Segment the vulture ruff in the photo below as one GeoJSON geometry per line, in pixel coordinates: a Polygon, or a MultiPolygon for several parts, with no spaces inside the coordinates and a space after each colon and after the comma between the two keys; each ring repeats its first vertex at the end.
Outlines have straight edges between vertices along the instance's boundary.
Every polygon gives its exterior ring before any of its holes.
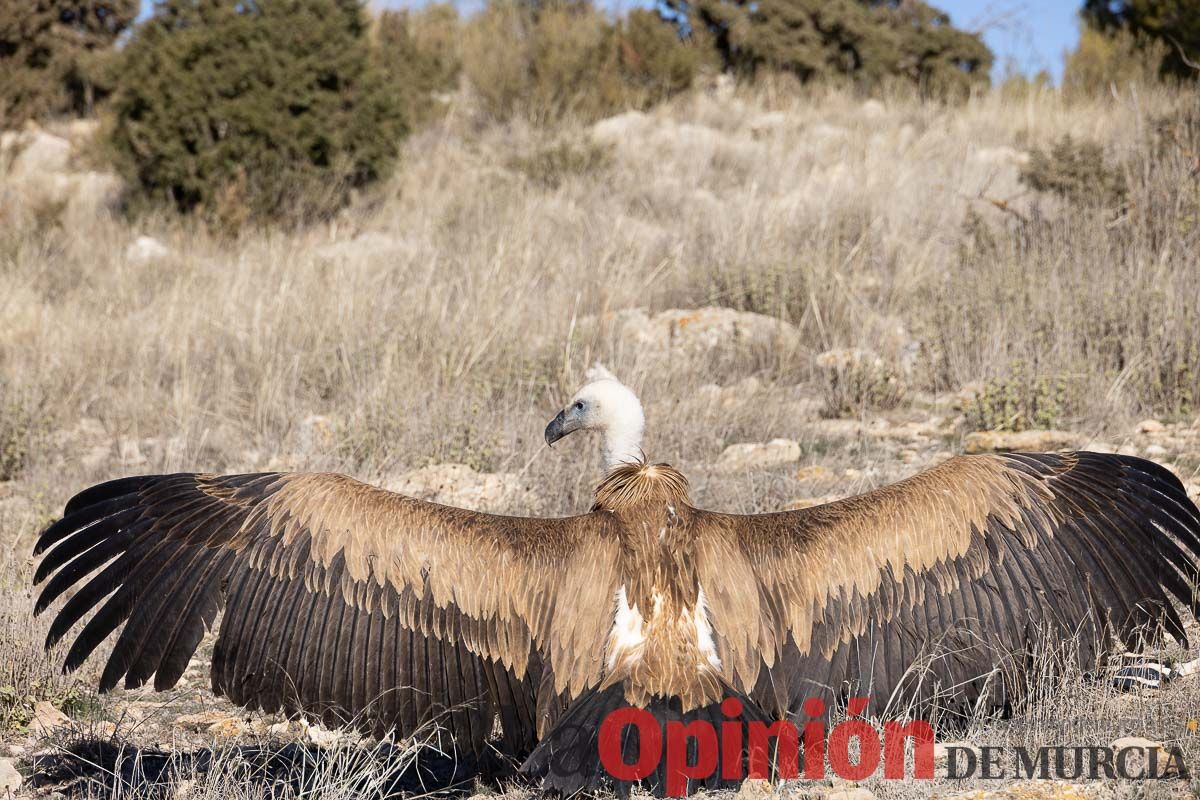
{"type": "MultiPolygon", "coordinates": [[[[926,711],[935,701],[968,710],[980,701],[1008,703],[1022,681],[993,679],[998,665],[1018,678],[1036,636],[1077,637],[1079,664],[1089,668],[1117,643],[1133,648],[1146,630],[1186,640],[1175,601],[1197,613],[1192,581],[1200,548],[1200,514],[1175,476],[1149,461],[1121,455],[1078,453],[965,455],[866,494],[811,508],[758,515],[723,514],[693,507],[684,475],[665,464],[611,463],[589,513],[555,520],[501,516],[419,501],[333,474],[161,475],[117,479],[80,492],[38,540],[39,613],[64,596],[47,636],[49,647],[77,628],[64,668],[74,670],[105,640],[116,636],[99,687],[175,686],[205,632],[223,611],[210,674],[213,690],[246,707],[318,716],[328,725],[351,720],[370,733],[406,736],[436,717],[463,751],[482,753],[499,716],[503,752],[525,759],[524,769],[549,788],[571,791],[602,786],[609,778],[596,764],[596,729],[606,714],[625,705],[647,708],[657,719],[715,719],[723,698],[741,699],[747,720],[806,719],[800,705],[816,696],[832,707],[852,695],[869,697],[872,714],[897,697],[926,711]],[[925,658],[929,671],[922,681],[906,680],[906,673],[925,658]],[[554,766],[563,753],[572,753],[571,769],[554,766]]],[[[548,442],[580,428],[611,434],[622,399],[580,392],[608,407],[569,406],[547,429],[548,442]]],[[[628,455],[629,426],[606,453],[628,455]]]]}

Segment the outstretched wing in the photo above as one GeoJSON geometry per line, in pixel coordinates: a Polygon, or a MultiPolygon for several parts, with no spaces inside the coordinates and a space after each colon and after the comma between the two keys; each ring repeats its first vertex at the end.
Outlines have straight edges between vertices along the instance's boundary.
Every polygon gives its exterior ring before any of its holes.
{"type": "Polygon", "coordinates": [[[1127,646],[1135,645],[1139,630],[1158,627],[1183,640],[1183,624],[1171,600],[1197,610],[1193,589],[1200,546],[1200,515],[1178,480],[1162,467],[1138,458],[1083,452],[1066,454],[1009,454],[959,457],[913,477],[866,494],[807,509],[754,516],[704,515],[700,572],[726,675],[778,713],[795,712],[806,697],[869,696],[877,712],[891,699],[954,706],[975,702],[991,681],[994,700],[1007,703],[1038,637],[1055,644],[1076,636],[1076,656],[1085,667],[1111,646],[1114,633],[1127,646]]]}
{"type": "Polygon", "coordinates": [[[206,631],[224,610],[212,666],[213,690],[249,707],[318,714],[328,722],[352,721],[378,734],[393,728],[406,736],[434,717],[457,738],[481,747],[499,710],[509,742],[515,735],[528,745],[535,733],[536,694],[542,684],[568,696],[597,681],[616,585],[616,536],[603,535],[612,518],[603,512],[559,520],[503,517],[423,502],[332,474],[268,474],[224,476],[185,474],[126,478],[92,487],[69,501],[63,518],[43,532],[35,551],[44,554],[34,581],[50,578],[36,604],[39,612],[77,585],[53,621],[47,643],[50,647],[95,608],[68,651],[65,668],[72,671],[123,624],[101,678],[101,689],[138,686],[153,677],[157,690],[175,685],[206,631]]]}

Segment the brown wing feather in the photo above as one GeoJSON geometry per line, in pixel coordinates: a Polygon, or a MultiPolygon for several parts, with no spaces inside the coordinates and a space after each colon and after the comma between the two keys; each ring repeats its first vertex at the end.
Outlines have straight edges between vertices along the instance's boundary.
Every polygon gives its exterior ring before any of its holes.
{"type": "Polygon", "coordinates": [[[160,690],[175,684],[206,631],[224,609],[212,670],[213,689],[244,705],[318,714],[328,722],[353,721],[377,733],[397,726],[404,735],[433,718],[478,748],[488,736],[497,705],[506,723],[526,729],[506,732],[506,739],[531,744],[538,702],[533,693],[548,676],[555,691],[571,696],[598,681],[616,585],[617,537],[605,533],[613,518],[604,511],[564,520],[503,517],[416,501],[335,474],[275,474],[223,476],[185,474],[124,479],[90,488],[69,502],[63,518],[42,533],[36,552],[45,554],[35,580],[50,579],[38,600],[37,612],[77,586],[51,625],[49,647],[91,611],[96,611],[73,642],[65,666],[72,670],[123,624],[102,676],[101,689],[140,685],[152,677],[160,690]]]}
{"type": "Polygon", "coordinates": [[[808,509],[752,516],[705,514],[701,573],[726,678],[751,691],[770,708],[793,713],[807,696],[864,692],[880,705],[890,698],[932,702],[938,690],[956,702],[973,702],[984,689],[985,676],[998,667],[1019,673],[1021,664],[1012,660],[1048,629],[1057,636],[1080,634],[1080,659],[1088,661],[1107,648],[1114,633],[1130,646],[1145,626],[1160,627],[1180,639],[1185,633],[1171,600],[1196,608],[1192,590],[1200,548],[1200,514],[1177,479],[1161,467],[1140,459],[1095,453],[965,456],[867,494],[808,509]],[[926,661],[929,672],[921,686],[905,686],[910,666],[926,661]],[[728,575],[756,576],[748,592],[728,575]]]}

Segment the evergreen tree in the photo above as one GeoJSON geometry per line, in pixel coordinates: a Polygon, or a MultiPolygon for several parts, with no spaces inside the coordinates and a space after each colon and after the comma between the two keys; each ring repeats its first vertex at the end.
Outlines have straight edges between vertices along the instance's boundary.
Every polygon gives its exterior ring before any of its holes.
{"type": "Polygon", "coordinates": [[[662,0],[668,11],[678,15],[685,27],[710,32],[727,67],[742,75],[751,75],[764,68],[792,73],[804,81],[842,77],[873,86],[889,76],[903,76],[935,94],[962,93],[975,84],[986,83],[993,56],[977,35],[954,28],[945,14],[919,0],[662,0]]]}
{"type": "Polygon", "coordinates": [[[1141,39],[1161,42],[1166,46],[1160,69],[1165,74],[1195,78],[1200,76],[1200,0],[1086,0],[1083,11],[1084,21],[1093,28],[1111,34],[1124,30],[1141,39]]]}
{"type": "Polygon", "coordinates": [[[201,210],[210,219],[233,226],[261,218],[288,217],[303,220],[328,214],[345,203],[352,190],[389,174],[406,127],[397,93],[384,78],[370,45],[369,22],[360,0],[166,0],[157,4],[152,18],[140,25],[125,49],[113,103],[116,118],[111,140],[124,172],[148,199],[165,198],[181,211],[201,210]]]}
{"type": "Polygon", "coordinates": [[[98,95],[104,95],[104,85],[97,86],[98,56],[111,48],[118,36],[132,24],[138,14],[138,0],[0,0],[0,93],[0,126],[14,127],[27,119],[59,114],[89,112],[98,95]]]}

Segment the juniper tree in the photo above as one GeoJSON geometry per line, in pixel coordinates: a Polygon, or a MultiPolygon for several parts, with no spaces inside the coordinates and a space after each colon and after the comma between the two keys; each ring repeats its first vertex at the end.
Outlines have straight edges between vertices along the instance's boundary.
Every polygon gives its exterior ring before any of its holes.
{"type": "Polygon", "coordinates": [[[0,93],[0,126],[13,127],[30,118],[89,111],[96,97],[104,93],[104,85],[97,86],[100,70],[97,56],[111,48],[116,39],[132,24],[138,13],[138,0],[0,0],[0,93]]]}
{"type": "Polygon", "coordinates": [[[986,82],[993,57],[978,35],[952,27],[947,15],[918,0],[660,0],[669,12],[676,14],[686,28],[710,32],[727,67],[740,74],[752,75],[761,69],[789,72],[803,80],[847,78],[871,86],[891,76],[901,76],[936,94],[961,93],[973,85],[986,82]]]}
{"type": "Polygon", "coordinates": [[[397,93],[384,79],[371,47],[368,18],[359,0],[167,0],[156,4],[153,16],[139,26],[124,52],[113,102],[115,116],[112,143],[122,169],[144,198],[163,198],[181,211],[201,210],[208,219],[231,225],[267,218],[313,219],[341,207],[354,189],[388,175],[407,127],[397,93]]]}

